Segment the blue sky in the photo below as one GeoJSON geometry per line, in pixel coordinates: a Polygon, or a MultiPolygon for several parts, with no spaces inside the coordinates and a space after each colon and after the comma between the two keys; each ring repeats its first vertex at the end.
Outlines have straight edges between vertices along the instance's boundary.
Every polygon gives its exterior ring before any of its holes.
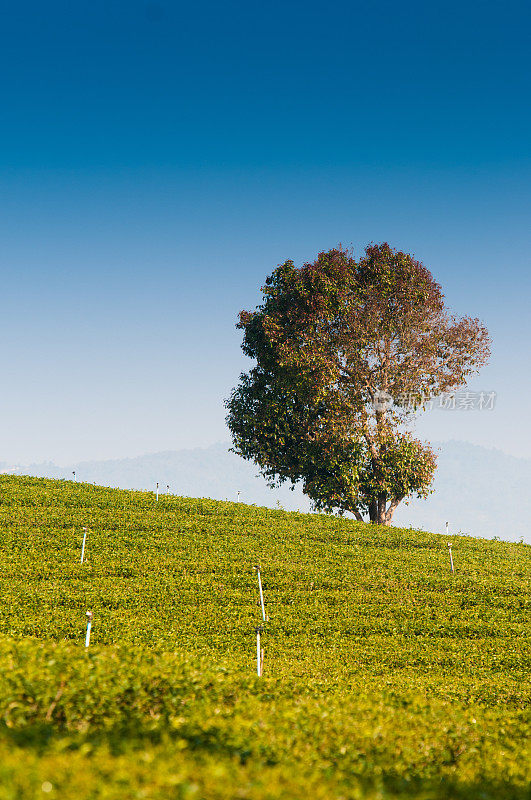
{"type": "Polygon", "coordinates": [[[255,306],[266,275],[287,257],[299,264],[342,241],[359,253],[368,242],[385,240],[418,256],[442,283],[451,309],[484,319],[494,339],[492,360],[472,387],[499,392],[495,412],[427,414],[419,425],[421,435],[438,439],[459,438],[531,458],[529,353],[531,120],[530,88],[531,12],[527,3],[241,3],[110,2],[22,4],[4,10],[0,32],[1,91],[0,116],[0,250],[2,285],[0,296],[1,376],[0,461],[70,460],[119,457],[227,440],[222,402],[245,366],[234,324],[238,310],[255,306]]]}

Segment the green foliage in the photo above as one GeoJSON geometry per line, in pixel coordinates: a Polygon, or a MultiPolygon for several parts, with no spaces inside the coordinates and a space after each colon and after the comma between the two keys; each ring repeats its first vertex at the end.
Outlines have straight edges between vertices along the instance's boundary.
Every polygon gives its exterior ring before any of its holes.
{"type": "Polygon", "coordinates": [[[105,489],[74,483],[0,476],[0,569],[3,599],[0,614],[0,800],[51,797],[63,800],[150,798],[250,798],[347,798],[443,800],[523,800],[528,797],[529,770],[524,743],[529,735],[528,643],[530,547],[451,536],[456,573],[449,572],[447,538],[418,531],[382,528],[322,515],[303,515],[216,501],[173,497],[105,489]],[[263,636],[265,655],[263,679],[255,677],[255,626],[261,619],[254,563],[260,563],[268,618],[263,636]],[[90,650],[84,648],[85,610],[95,613],[90,650]],[[86,563],[79,564],[83,525],[89,528],[86,563]]]}
{"type": "Polygon", "coordinates": [[[421,263],[385,244],[367,246],[364,257],[357,263],[349,252],[339,248],[320,253],[315,261],[296,270],[291,260],[275,269],[266,282],[263,301],[254,312],[241,311],[238,327],[244,331],[242,350],[256,363],[240,380],[226,404],[235,452],[257,464],[269,482],[301,481],[303,490],[318,509],[350,511],[360,520],[365,512],[373,523],[390,524],[394,511],[403,499],[413,494],[423,497],[428,493],[435,469],[435,456],[429,447],[414,439],[404,426],[428,397],[459,387],[489,359],[489,335],[478,319],[454,318],[447,312],[441,288],[421,263]]]}

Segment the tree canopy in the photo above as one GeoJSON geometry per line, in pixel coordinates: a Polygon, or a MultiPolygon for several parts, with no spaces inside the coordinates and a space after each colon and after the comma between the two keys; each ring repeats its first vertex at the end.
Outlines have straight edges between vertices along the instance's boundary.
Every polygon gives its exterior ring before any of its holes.
{"type": "Polygon", "coordinates": [[[274,269],[263,288],[263,303],[254,311],[241,311],[238,326],[244,333],[242,351],[257,363],[244,375],[227,402],[229,424],[236,453],[256,462],[271,485],[299,481],[317,509],[353,513],[359,520],[367,513],[371,521],[388,525],[399,502],[412,495],[426,497],[437,465],[431,448],[413,437],[410,429],[414,414],[430,398],[459,389],[489,359],[489,340],[487,329],[478,319],[453,317],[446,308],[441,287],[422,263],[386,244],[367,246],[364,257],[357,262],[350,251],[340,248],[320,253],[315,261],[296,268],[291,260],[274,269]]]}

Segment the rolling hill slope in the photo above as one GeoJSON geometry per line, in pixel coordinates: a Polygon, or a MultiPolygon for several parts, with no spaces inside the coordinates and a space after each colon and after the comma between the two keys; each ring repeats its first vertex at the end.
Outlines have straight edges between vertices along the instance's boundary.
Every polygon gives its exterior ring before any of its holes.
{"type": "MultiPolygon", "coordinates": [[[[465,442],[432,443],[438,455],[438,463],[433,492],[427,500],[413,500],[409,505],[401,504],[395,516],[394,525],[419,528],[426,530],[444,532],[446,520],[450,522],[451,530],[485,538],[497,537],[510,541],[517,541],[521,538],[531,544],[531,461],[465,442]]],[[[195,497],[202,496],[223,500],[237,500],[239,490],[241,501],[275,508],[280,505],[287,510],[310,511],[309,501],[297,487],[292,493],[287,485],[271,491],[263,479],[257,476],[258,468],[229,451],[229,443],[188,450],[160,452],[126,459],[85,462],[59,467],[51,463],[35,464],[25,467],[0,463],[0,471],[10,470],[15,474],[25,474],[54,478],[71,478],[74,469],[79,480],[114,487],[153,490],[158,480],[162,491],[169,484],[171,493],[195,497]]]]}
{"type": "Polygon", "coordinates": [[[165,496],[157,503],[153,494],[104,489],[87,484],[0,475],[0,568],[3,600],[0,611],[0,719],[0,800],[54,796],[67,800],[95,798],[305,798],[310,791],[314,798],[471,798],[521,800],[528,798],[529,768],[524,749],[529,732],[529,546],[451,536],[456,572],[450,572],[446,538],[415,530],[385,529],[320,515],[296,514],[233,503],[165,496]],[[255,565],[261,564],[268,621],[263,625],[264,675],[256,677],[256,626],[261,624],[255,565]],[[94,613],[91,646],[84,651],[85,611],[94,613]],[[88,528],[87,559],[80,564],[82,528],[88,528]]]}

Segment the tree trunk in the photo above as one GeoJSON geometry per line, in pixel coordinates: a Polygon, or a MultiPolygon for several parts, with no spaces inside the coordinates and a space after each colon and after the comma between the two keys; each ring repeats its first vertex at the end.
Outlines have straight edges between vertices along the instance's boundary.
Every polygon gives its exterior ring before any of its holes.
{"type": "MultiPolygon", "coordinates": [[[[393,498],[387,508],[387,496],[384,492],[371,499],[369,506],[369,515],[371,523],[389,526],[391,522],[394,512],[404,497],[393,498]]],[[[354,511],[357,520],[364,521],[358,511],[354,511]]]]}
{"type": "Polygon", "coordinates": [[[386,493],[381,493],[372,499],[369,504],[369,514],[371,523],[381,525],[386,523],[386,493]]]}
{"type": "Polygon", "coordinates": [[[377,520],[378,524],[385,524],[386,518],[386,505],[387,497],[385,493],[379,493],[377,500],[377,520]]]}
{"type": "Polygon", "coordinates": [[[396,509],[404,497],[399,497],[397,498],[393,498],[386,512],[385,517],[385,525],[390,525],[394,513],[396,509]]]}

